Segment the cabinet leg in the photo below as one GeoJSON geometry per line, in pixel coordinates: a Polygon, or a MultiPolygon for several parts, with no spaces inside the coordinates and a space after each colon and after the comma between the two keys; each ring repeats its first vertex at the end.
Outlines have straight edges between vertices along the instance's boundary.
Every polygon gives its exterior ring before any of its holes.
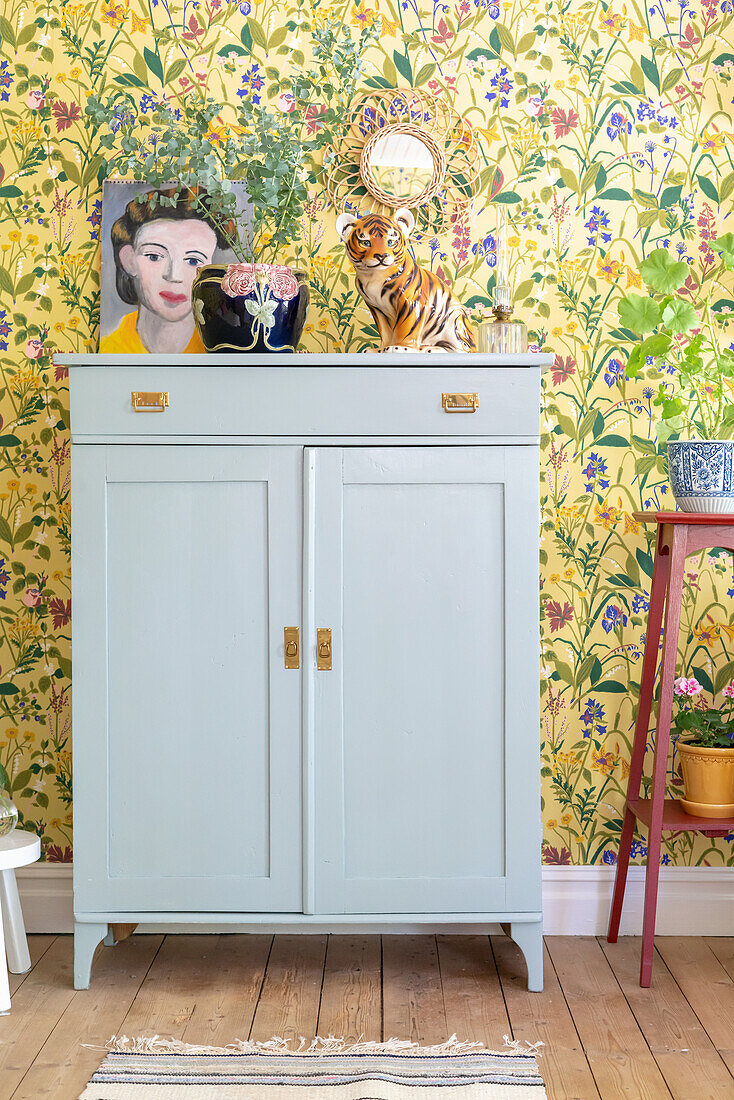
{"type": "Polygon", "coordinates": [[[98,945],[106,936],[108,929],[107,923],[89,923],[75,922],[74,931],[74,989],[85,989],[89,988],[93,956],[98,945]]]}
{"type": "Polygon", "coordinates": [[[528,977],[528,990],[532,992],[543,992],[543,948],[542,921],[535,922],[510,923],[510,936],[522,951],[525,958],[528,977]]]}

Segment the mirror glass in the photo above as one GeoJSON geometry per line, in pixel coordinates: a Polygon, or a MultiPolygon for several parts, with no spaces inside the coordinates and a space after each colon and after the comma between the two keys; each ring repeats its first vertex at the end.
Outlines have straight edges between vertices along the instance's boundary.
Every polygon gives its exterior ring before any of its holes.
{"type": "Polygon", "coordinates": [[[370,163],[370,173],[375,184],[384,192],[392,196],[396,205],[418,198],[432,182],[434,171],[434,161],[428,146],[415,134],[388,131],[376,140],[371,150],[370,163]]]}

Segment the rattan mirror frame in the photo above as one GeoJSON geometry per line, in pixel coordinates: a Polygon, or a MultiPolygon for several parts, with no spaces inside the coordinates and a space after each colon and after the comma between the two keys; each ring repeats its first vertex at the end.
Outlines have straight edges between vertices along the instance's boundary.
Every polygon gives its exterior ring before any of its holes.
{"type": "Polygon", "coordinates": [[[448,228],[468,212],[476,192],[481,168],[479,148],[472,126],[446,101],[418,90],[393,88],[361,95],[351,104],[342,136],[325,160],[327,196],[338,211],[373,211],[389,214],[399,207],[412,208],[416,221],[415,235],[436,234],[448,228]],[[382,189],[369,171],[375,144],[388,133],[402,133],[417,137],[428,149],[433,159],[434,169],[431,181],[421,194],[412,199],[396,201],[396,197],[382,189]]]}

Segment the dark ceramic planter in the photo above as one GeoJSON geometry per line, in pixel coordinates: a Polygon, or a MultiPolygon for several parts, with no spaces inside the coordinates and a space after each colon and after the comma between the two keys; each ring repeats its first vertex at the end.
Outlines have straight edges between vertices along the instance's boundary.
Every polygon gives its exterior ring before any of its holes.
{"type": "Polygon", "coordinates": [[[295,352],[305,323],[310,294],[305,274],[282,265],[250,264],[211,264],[200,267],[192,286],[192,306],[197,328],[208,352],[295,352]]]}

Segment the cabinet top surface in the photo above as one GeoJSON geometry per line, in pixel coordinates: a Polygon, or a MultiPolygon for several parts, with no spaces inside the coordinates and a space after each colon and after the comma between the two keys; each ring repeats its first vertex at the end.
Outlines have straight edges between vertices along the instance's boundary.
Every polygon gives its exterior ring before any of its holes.
{"type": "Polygon", "coordinates": [[[55,353],[54,362],[74,367],[85,366],[177,366],[194,368],[219,367],[330,367],[334,368],[373,367],[437,367],[456,366],[478,368],[526,367],[531,368],[549,367],[554,361],[553,355],[533,353],[510,355],[483,353],[365,352],[356,354],[318,353],[224,354],[210,353],[204,355],[186,354],[89,354],[55,353]]]}

